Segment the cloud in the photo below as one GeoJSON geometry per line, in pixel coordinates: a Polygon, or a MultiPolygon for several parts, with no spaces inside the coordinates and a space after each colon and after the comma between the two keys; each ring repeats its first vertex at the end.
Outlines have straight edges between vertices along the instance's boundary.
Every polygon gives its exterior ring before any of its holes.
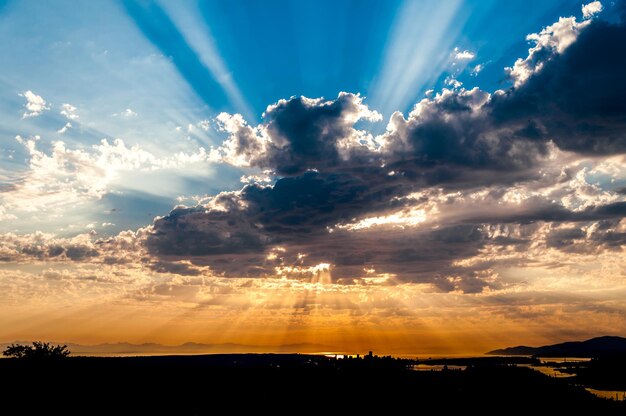
{"type": "Polygon", "coordinates": [[[63,134],[67,132],[67,131],[73,127],[71,123],[69,122],[67,122],[62,128],[57,131],[59,134],[63,134]]]}
{"type": "Polygon", "coordinates": [[[464,50],[462,51],[458,48],[454,49],[455,53],[454,58],[457,60],[471,60],[475,58],[476,57],[475,53],[472,52],[468,50],[464,50]]]}
{"type": "Polygon", "coordinates": [[[601,12],[603,10],[603,6],[600,1],[594,1],[592,2],[582,6],[582,10],[583,16],[585,19],[589,19],[601,12]]]}
{"type": "MultiPolygon", "coordinates": [[[[605,155],[623,153],[626,149],[624,110],[624,99],[626,88],[620,68],[626,66],[626,56],[617,52],[626,41],[626,24],[613,24],[598,20],[589,20],[579,24],[570,25],[566,32],[573,36],[572,27],[576,27],[576,40],[560,53],[554,48],[545,60],[533,67],[542,69],[535,71],[533,76],[521,82],[522,78],[517,78],[515,89],[495,97],[493,108],[494,117],[499,124],[526,121],[526,130],[519,129],[519,133],[531,140],[551,140],[562,149],[587,154],[605,155]]],[[[526,61],[535,59],[536,54],[532,49],[526,61]]]]}
{"type": "Polygon", "coordinates": [[[444,90],[431,98],[425,98],[417,104],[406,119],[399,111],[392,115],[385,133],[377,139],[384,143],[381,150],[387,155],[388,165],[391,169],[422,176],[431,170],[434,177],[428,178],[428,182],[439,182],[456,181],[460,172],[471,169],[474,175],[483,169],[503,171],[502,180],[539,162],[548,153],[545,141],[527,140],[517,135],[515,129],[519,127],[513,123],[505,124],[496,124],[492,118],[493,104],[497,97],[476,88],[471,90],[444,90]]]}
{"type": "Polygon", "coordinates": [[[538,33],[532,33],[527,36],[527,40],[533,42],[534,46],[529,49],[528,57],[517,59],[513,67],[507,68],[508,73],[517,88],[521,85],[534,74],[540,71],[543,67],[552,57],[562,53],[576,40],[580,32],[590,24],[590,21],[577,22],[576,17],[561,17],[559,21],[543,29],[538,33]]]}
{"type": "Polygon", "coordinates": [[[71,237],[60,237],[52,233],[37,232],[26,234],[5,233],[0,235],[0,261],[16,263],[29,262],[33,260],[57,263],[78,262],[87,264],[91,263],[98,264],[136,264],[146,252],[141,242],[145,233],[142,229],[135,231],[124,231],[115,236],[103,238],[99,237],[94,230],[71,237]]]}
{"type": "MultiPolygon", "coordinates": [[[[298,279],[306,269],[327,263],[334,281],[349,282],[368,276],[366,270],[393,276],[399,280],[434,284],[438,289],[472,291],[498,287],[497,281],[489,281],[491,274],[483,275],[493,264],[488,262],[469,268],[458,261],[476,256],[487,247],[516,247],[521,252],[530,245],[551,247],[537,231],[536,223],[588,223],[613,220],[624,215],[625,204],[619,195],[589,185],[579,174],[588,172],[583,169],[566,173],[570,181],[532,180],[513,187],[497,185],[445,192],[440,189],[428,187],[422,191],[406,196],[406,188],[394,188],[368,182],[373,190],[353,176],[324,175],[314,172],[299,176],[280,179],[272,186],[248,185],[238,192],[219,194],[207,205],[189,208],[179,207],[146,229],[146,245],[151,255],[168,260],[190,260],[193,264],[210,267],[214,273],[229,276],[271,276],[281,272],[298,279]],[[510,233],[516,227],[525,227],[525,232],[510,233]],[[563,202],[553,203],[557,197],[563,202]]],[[[546,177],[555,178],[559,175],[548,171],[546,177]]]]}
{"type": "Polygon", "coordinates": [[[79,115],[76,113],[77,109],[76,107],[70,104],[66,103],[61,105],[61,109],[60,114],[69,120],[75,121],[79,119],[79,115]]]}
{"type": "Polygon", "coordinates": [[[27,100],[24,106],[25,110],[22,118],[27,118],[39,116],[41,113],[50,109],[50,107],[42,97],[29,90],[19,94],[19,96],[23,97],[27,100]]]}
{"type": "Polygon", "coordinates": [[[484,68],[484,64],[478,64],[472,69],[470,74],[473,76],[477,76],[484,68]]]}
{"type": "Polygon", "coordinates": [[[119,117],[123,118],[128,119],[134,118],[138,116],[138,113],[129,108],[126,109],[118,113],[114,113],[113,116],[115,117],[119,117]]]}
{"type": "Polygon", "coordinates": [[[444,81],[444,82],[446,85],[456,89],[460,88],[460,87],[464,84],[451,76],[448,76],[444,81]]]}
{"type": "Polygon", "coordinates": [[[4,262],[13,261],[20,261],[24,259],[34,258],[41,260],[49,260],[62,259],[78,261],[87,259],[99,255],[89,235],[85,234],[68,239],[58,239],[54,235],[38,232],[32,234],[22,235],[18,235],[10,233],[2,234],[0,238],[2,242],[2,249],[0,252],[0,257],[4,262]]]}
{"type": "MultiPolygon", "coordinates": [[[[112,186],[126,172],[153,172],[158,170],[175,169],[199,163],[209,163],[210,156],[203,147],[189,153],[181,152],[164,157],[156,155],[136,145],[130,146],[120,139],[109,141],[104,139],[98,144],[84,148],[71,148],[63,141],[52,141],[50,151],[42,150],[41,138],[37,136],[26,138],[17,135],[16,141],[23,146],[28,156],[28,167],[14,181],[11,187],[0,190],[0,206],[4,211],[3,218],[7,219],[19,217],[26,213],[31,216],[41,212],[60,212],[69,206],[75,207],[87,201],[99,199],[112,190],[112,186]]],[[[69,127],[67,125],[58,132],[63,134],[69,127]]]]}
{"type": "Polygon", "coordinates": [[[380,114],[369,109],[358,94],[342,93],[334,100],[312,99],[304,97],[293,97],[288,100],[281,100],[275,104],[269,106],[264,114],[265,123],[255,128],[248,125],[240,115],[220,114],[217,119],[223,131],[228,133],[229,137],[218,150],[224,160],[237,166],[252,166],[262,168],[270,168],[282,175],[300,174],[309,169],[336,166],[346,159],[352,156],[351,153],[367,148],[373,137],[364,131],[355,129],[354,124],[361,120],[378,121],[383,118],[380,114]]]}

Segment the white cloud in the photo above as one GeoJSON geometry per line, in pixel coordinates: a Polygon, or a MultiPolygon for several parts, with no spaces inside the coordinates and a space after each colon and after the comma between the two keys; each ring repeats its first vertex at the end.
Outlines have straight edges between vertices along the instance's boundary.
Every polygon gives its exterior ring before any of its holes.
{"type": "Polygon", "coordinates": [[[477,76],[484,68],[484,65],[482,64],[478,64],[472,69],[470,74],[473,76],[477,76]]]}
{"type": "Polygon", "coordinates": [[[138,113],[129,108],[128,108],[118,113],[114,113],[113,115],[114,117],[118,117],[127,118],[125,119],[133,118],[138,116],[138,113]]]}
{"type": "Polygon", "coordinates": [[[24,172],[12,188],[0,194],[0,220],[16,219],[21,211],[31,214],[39,212],[63,212],[63,207],[74,206],[90,200],[98,199],[110,192],[123,173],[134,171],[149,172],[165,169],[175,169],[199,163],[209,163],[209,155],[204,148],[199,148],[196,152],[190,153],[181,152],[168,157],[160,157],[138,146],[127,146],[120,138],[110,142],[104,139],[98,144],[88,148],[70,148],[62,141],[54,141],[48,153],[38,147],[39,137],[25,138],[17,135],[16,140],[25,147],[30,157],[28,170],[24,172]]]}
{"type": "Polygon", "coordinates": [[[68,130],[72,128],[72,124],[69,122],[67,122],[62,128],[57,131],[58,133],[63,134],[68,131],[68,130]]]}
{"type": "Polygon", "coordinates": [[[587,20],[581,22],[577,22],[575,17],[561,17],[558,21],[551,25],[546,27],[538,33],[532,33],[527,36],[527,40],[533,42],[534,46],[529,49],[527,58],[518,58],[512,67],[506,68],[516,87],[524,84],[529,77],[542,69],[545,62],[551,59],[552,56],[563,53],[577,38],[579,34],[591,21],[587,20]]]}
{"type": "Polygon", "coordinates": [[[50,107],[42,97],[29,90],[18,95],[25,98],[26,100],[24,107],[26,110],[23,114],[23,118],[35,117],[40,115],[44,111],[50,110],[50,107]]]}
{"type": "Polygon", "coordinates": [[[200,128],[205,131],[207,131],[210,129],[211,125],[209,120],[203,120],[199,122],[198,121],[197,126],[200,128]]]}
{"type": "Polygon", "coordinates": [[[582,6],[582,10],[583,16],[585,19],[589,19],[599,13],[603,10],[603,6],[600,1],[594,1],[592,2],[582,6]]]}
{"type": "Polygon", "coordinates": [[[458,60],[471,60],[475,58],[476,57],[475,53],[472,52],[468,50],[461,51],[457,48],[454,49],[455,53],[455,59],[458,60]]]}
{"type": "Polygon", "coordinates": [[[444,81],[445,84],[454,88],[459,88],[464,84],[453,77],[447,77],[444,81]]]}
{"type": "Polygon", "coordinates": [[[66,104],[62,104],[60,114],[70,120],[78,120],[79,116],[76,112],[77,108],[71,104],[65,103],[66,104]]]}

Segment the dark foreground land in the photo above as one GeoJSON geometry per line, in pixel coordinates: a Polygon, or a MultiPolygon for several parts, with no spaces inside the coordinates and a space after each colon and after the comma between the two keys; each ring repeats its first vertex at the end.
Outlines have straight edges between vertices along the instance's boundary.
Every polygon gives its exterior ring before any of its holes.
{"type": "Polygon", "coordinates": [[[228,355],[110,358],[78,357],[50,360],[0,359],[0,396],[3,408],[20,409],[16,414],[32,414],[36,411],[61,411],[65,414],[208,414],[270,411],[274,413],[351,412],[346,414],[401,411],[413,414],[427,414],[434,411],[444,414],[474,410],[489,414],[512,414],[557,412],[561,414],[626,414],[626,404],[597,398],[583,389],[561,379],[550,378],[528,368],[516,367],[502,359],[483,359],[472,362],[465,370],[413,371],[408,360],[395,360],[390,358],[342,359],[305,355],[228,355]]]}

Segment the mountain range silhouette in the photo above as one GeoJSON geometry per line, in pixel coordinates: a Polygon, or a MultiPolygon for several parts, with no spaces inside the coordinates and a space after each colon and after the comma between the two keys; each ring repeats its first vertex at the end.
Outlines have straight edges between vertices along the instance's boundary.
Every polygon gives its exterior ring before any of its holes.
{"type": "Polygon", "coordinates": [[[587,358],[626,353],[626,338],[617,336],[603,336],[581,341],[575,341],[537,347],[523,346],[523,345],[494,350],[485,353],[489,355],[521,355],[551,357],[574,357],[587,358]]]}

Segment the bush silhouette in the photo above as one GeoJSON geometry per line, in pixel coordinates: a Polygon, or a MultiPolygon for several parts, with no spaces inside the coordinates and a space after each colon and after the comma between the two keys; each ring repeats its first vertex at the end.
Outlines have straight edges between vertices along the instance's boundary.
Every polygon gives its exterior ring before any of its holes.
{"type": "Polygon", "coordinates": [[[12,344],[3,351],[3,355],[7,357],[25,359],[49,359],[64,358],[70,355],[70,351],[68,350],[66,345],[52,345],[48,343],[34,341],[31,345],[12,344]]]}

